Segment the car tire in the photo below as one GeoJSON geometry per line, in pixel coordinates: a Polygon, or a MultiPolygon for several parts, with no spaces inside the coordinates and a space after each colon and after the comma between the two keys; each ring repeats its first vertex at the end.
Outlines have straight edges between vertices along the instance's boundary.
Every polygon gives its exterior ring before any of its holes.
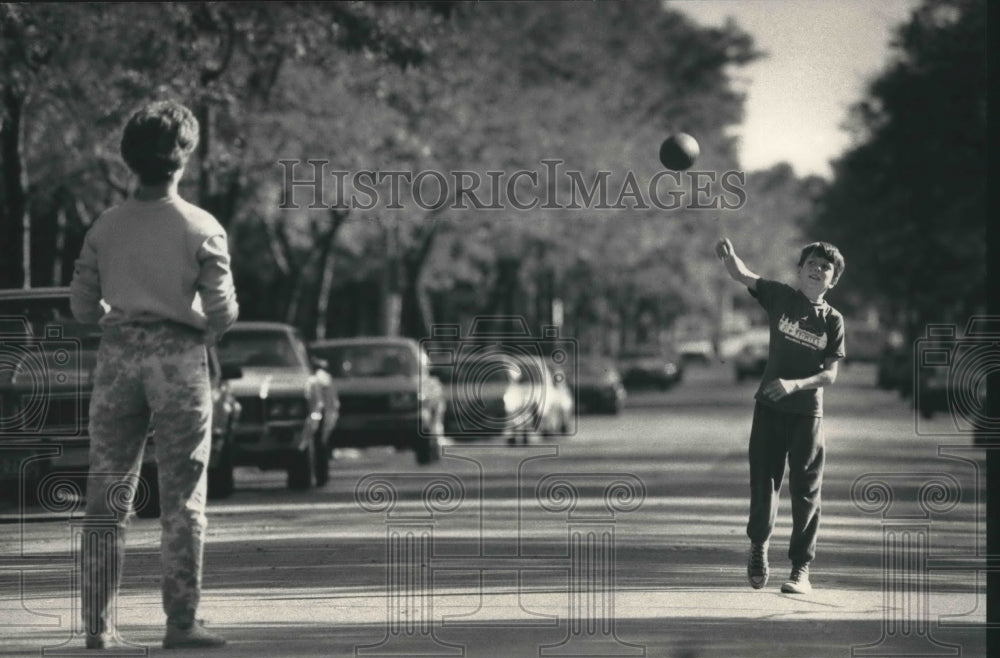
{"type": "Polygon", "coordinates": [[[289,489],[299,491],[309,490],[312,486],[316,462],[315,441],[308,441],[305,449],[292,454],[287,470],[287,485],[289,489]]]}
{"type": "Polygon", "coordinates": [[[426,465],[434,462],[440,460],[440,444],[437,436],[425,435],[421,435],[416,438],[414,445],[414,451],[416,460],[419,465],[426,465]]]}
{"type": "Polygon", "coordinates": [[[419,465],[429,464],[439,460],[441,456],[441,440],[445,435],[444,409],[440,408],[435,411],[430,424],[431,430],[429,434],[418,433],[413,442],[413,446],[416,460],[419,465]]]}
{"type": "Polygon", "coordinates": [[[325,486],[329,482],[330,476],[329,472],[331,457],[331,449],[329,445],[322,442],[322,424],[315,439],[315,460],[314,468],[315,482],[317,487],[325,486]]]}
{"type": "Polygon", "coordinates": [[[222,499],[230,497],[233,493],[235,488],[234,469],[230,445],[227,441],[220,456],[218,464],[215,468],[210,468],[208,474],[208,495],[209,499],[222,499]]]}

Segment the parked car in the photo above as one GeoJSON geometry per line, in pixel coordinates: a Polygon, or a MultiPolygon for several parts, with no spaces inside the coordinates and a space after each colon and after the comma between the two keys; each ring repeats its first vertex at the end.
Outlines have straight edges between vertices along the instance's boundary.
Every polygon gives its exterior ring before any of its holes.
{"type": "Polygon", "coordinates": [[[329,478],[329,464],[332,448],[330,437],[338,419],[340,403],[331,376],[318,363],[311,360],[305,344],[298,331],[290,325],[273,322],[237,322],[219,341],[219,357],[224,365],[241,367],[242,377],[231,381],[231,387],[242,408],[241,419],[236,428],[232,454],[234,464],[255,466],[263,470],[282,469],[286,471],[288,488],[299,490],[325,485],[329,478]]]}
{"type": "Polygon", "coordinates": [[[617,414],[621,412],[625,405],[627,394],[619,372],[612,360],[601,357],[588,357],[581,354],[575,372],[569,374],[570,385],[574,387],[579,411],[583,413],[600,413],[617,414]]]}
{"type": "Polygon", "coordinates": [[[969,419],[984,415],[986,396],[986,368],[979,368],[979,364],[985,363],[981,354],[971,360],[978,365],[970,369],[968,363],[961,365],[952,362],[958,359],[956,347],[962,339],[951,338],[943,341],[935,338],[924,338],[916,342],[910,378],[911,387],[915,376],[914,406],[922,418],[931,419],[938,412],[950,413],[957,422],[961,420],[970,425],[969,419]]]}
{"type": "Polygon", "coordinates": [[[384,337],[359,337],[316,341],[310,345],[310,354],[325,361],[335,382],[340,401],[340,415],[332,437],[333,447],[365,447],[385,445],[412,450],[418,463],[427,464],[437,460],[440,454],[440,440],[444,433],[445,399],[441,382],[430,374],[428,358],[416,341],[406,338],[384,337]]]}
{"type": "MultiPolygon", "coordinates": [[[[14,486],[22,475],[27,478],[24,490],[30,499],[38,494],[36,485],[47,475],[57,472],[84,479],[89,468],[89,408],[93,376],[101,334],[101,326],[75,322],[70,311],[68,287],[0,290],[0,408],[0,480],[9,495],[18,496],[14,486]]],[[[224,498],[233,493],[233,472],[230,460],[234,429],[241,410],[229,387],[227,377],[239,376],[239,371],[221,369],[215,349],[209,348],[208,353],[213,402],[212,444],[208,475],[209,497],[224,498]]],[[[142,516],[158,515],[158,494],[155,461],[155,425],[151,425],[143,458],[142,475],[149,486],[147,502],[135,511],[142,516]]]]}
{"type": "Polygon", "coordinates": [[[928,419],[932,418],[936,412],[946,412],[950,410],[949,398],[953,393],[949,379],[950,367],[946,366],[932,366],[924,365],[917,369],[917,387],[915,403],[917,410],[923,418],[928,419]]]}
{"type": "Polygon", "coordinates": [[[846,364],[855,362],[870,363],[877,363],[889,340],[888,334],[884,329],[871,327],[861,324],[857,325],[847,322],[845,341],[847,352],[846,364]]]}
{"type": "MultiPolygon", "coordinates": [[[[889,337],[879,356],[876,366],[876,385],[880,388],[886,390],[895,390],[904,398],[912,397],[913,391],[914,359],[912,345],[905,342],[901,334],[894,332],[889,337]]],[[[850,344],[847,345],[849,351],[851,349],[850,344]]]]}
{"type": "Polygon", "coordinates": [[[715,357],[715,351],[711,339],[707,337],[689,336],[675,341],[675,350],[680,356],[682,363],[688,363],[709,364],[715,357]]]}
{"type": "Polygon", "coordinates": [[[762,377],[767,363],[769,346],[769,328],[749,329],[744,335],[743,343],[733,359],[735,380],[739,382],[752,377],[762,377]]]}
{"type": "Polygon", "coordinates": [[[486,349],[460,358],[450,365],[437,367],[432,371],[443,382],[446,398],[445,431],[448,436],[461,440],[504,438],[510,443],[526,443],[534,436],[551,436],[570,433],[575,430],[573,396],[566,383],[565,373],[555,371],[542,358],[531,355],[486,349]]]}
{"type": "Polygon", "coordinates": [[[575,432],[576,397],[575,392],[570,386],[565,370],[550,366],[544,359],[538,357],[534,359],[546,378],[547,386],[542,402],[540,430],[541,434],[546,437],[565,436],[575,432]]]}
{"type": "Polygon", "coordinates": [[[620,353],[618,359],[624,385],[628,389],[647,388],[652,387],[664,390],[668,389],[679,383],[683,377],[683,364],[674,351],[656,347],[628,349],[620,353]]]}

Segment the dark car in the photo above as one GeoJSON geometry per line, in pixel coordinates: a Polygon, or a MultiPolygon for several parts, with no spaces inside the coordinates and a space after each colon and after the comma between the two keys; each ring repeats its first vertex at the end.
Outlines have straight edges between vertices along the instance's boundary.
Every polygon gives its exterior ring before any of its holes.
{"type": "Polygon", "coordinates": [[[240,367],[242,377],[232,380],[230,385],[242,408],[241,419],[235,430],[232,456],[234,464],[255,466],[263,470],[281,469],[286,471],[288,488],[301,490],[325,485],[329,478],[329,463],[332,447],[329,439],[339,415],[339,401],[330,375],[309,357],[305,344],[297,330],[290,325],[273,322],[237,322],[219,341],[219,358],[226,367],[240,367]]]}
{"type": "MultiPolygon", "coordinates": [[[[24,492],[30,499],[38,493],[36,485],[50,473],[85,476],[89,468],[89,405],[101,331],[99,325],[78,323],[71,316],[68,287],[0,290],[0,465],[0,479],[5,485],[4,490],[15,497],[19,495],[11,486],[24,476],[24,492]]],[[[208,349],[213,401],[212,446],[208,477],[209,497],[225,498],[233,492],[233,470],[229,457],[232,445],[232,433],[239,416],[239,405],[230,390],[226,377],[239,373],[221,369],[214,349],[208,349]]],[[[136,512],[146,517],[158,513],[158,495],[155,465],[155,425],[151,425],[143,460],[142,475],[148,486],[148,499],[136,512]]]]}
{"type": "Polygon", "coordinates": [[[568,379],[571,385],[575,387],[578,409],[582,413],[595,413],[618,414],[624,409],[627,395],[621,376],[612,360],[602,357],[591,357],[580,355],[575,373],[570,373],[568,379]]]}
{"type": "Polygon", "coordinates": [[[427,357],[415,340],[398,337],[357,337],[315,341],[310,346],[311,354],[325,362],[334,380],[340,402],[340,416],[332,437],[333,447],[366,447],[386,445],[413,451],[418,463],[427,464],[439,458],[440,440],[444,432],[445,401],[440,381],[430,375],[427,357]]]}
{"type": "Polygon", "coordinates": [[[683,365],[679,357],[671,351],[657,347],[631,349],[621,352],[618,358],[619,368],[622,375],[623,383],[626,389],[655,388],[666,390],[678,384],[683,379],[683,365]]]}
{"type": "Polygon", "coordinates": [[[886,390],[896,390],[903,398],[909,398],[913,395],[914,357],[912,343],[906,343],[900,333],[890,333],[889,337],[879,355],[876,365],[876,385],[880,388],[886,390]]]}
{"type": "Polygon", "coordinates": [[[864,363],[878,363],[883,350],[889,343],[889,335],[885,329],[847,322],[845,343],[848,349],[848,353],[845,363],[859,362],[864,363]]]}

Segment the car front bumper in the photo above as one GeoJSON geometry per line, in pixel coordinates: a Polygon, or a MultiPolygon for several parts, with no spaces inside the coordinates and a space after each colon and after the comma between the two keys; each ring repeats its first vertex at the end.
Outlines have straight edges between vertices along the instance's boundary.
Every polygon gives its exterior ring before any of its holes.
{"type": "Polygon", "coordinates": [[[386,445],[399,446],[408,446],[423,432],[428,432],[431,428],[422,426],[419,412],[414,410],[405,412],[368,414],[341,414],[332,434],[332,442],[335,447],[365,447],[386,445]]]}
{"type": "Polygon", "coordinates": [[[277,421],[264,424],[241,424],[233,431],[233,460],[236,465],[262,465],[268,458],[299,452],[305,448],[317,429],[308,420],[295,420],[293,421],[277,421]]]}

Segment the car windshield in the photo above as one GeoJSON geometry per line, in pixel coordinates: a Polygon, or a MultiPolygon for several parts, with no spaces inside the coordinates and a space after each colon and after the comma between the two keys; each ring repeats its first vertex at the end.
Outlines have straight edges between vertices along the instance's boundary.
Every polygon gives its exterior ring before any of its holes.
{"type": "Polygon", "coordinates": [[[222,363],[250,367],[301,368],[305,365],[285,331],[275,331],[259,330],[249,331],[231,330],[222,337],[219,344],[219,358],[222,363]]]}
{"type": "Polygon", "coordinates": [[[621,359],[632,359],[655,358],[661,358],[665,355],[661,350],[649,349],[651,350],[629,351],[623,352],[619,355],[621,359]]]}
{"type": "Polygon", "coordinates": [[[444,382],[471,386],[481,384],[505,384],[518,381],[527,383],[542,382],[544,377],[542,365],[534,359],[496,354],[474,355],[464,358],[460,357],[456,365],[439,365],[432,368],[430,373],[444,382]]]}
{"type": "Polygon", "coordinates": [[[603,375],[606,373],[614,372],[615,368],[612,364],[605,360],[586,360],[581,358],[576,365],[576,369],[579,375],[594,376],[603,375]]]}
{"type": "Polygon", "coordinates": [[[337,345],[314,348],[313,353],[327,361],[331,375],[340,378],[409,376],[417,375],[418,365],[413,352],[406,347],[397,345],[337,345]]]}

